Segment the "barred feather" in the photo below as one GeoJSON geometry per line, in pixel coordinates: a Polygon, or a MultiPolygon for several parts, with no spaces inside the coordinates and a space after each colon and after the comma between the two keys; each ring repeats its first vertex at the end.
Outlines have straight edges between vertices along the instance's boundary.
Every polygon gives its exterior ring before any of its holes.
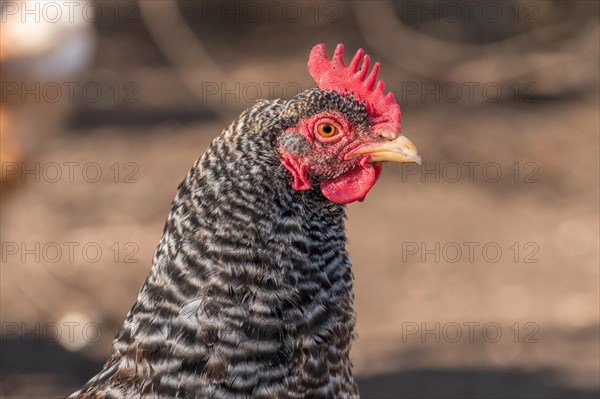
{"type": "Polygon", "coordinates": [[[349,352],[355,333],[355,317],[353,307],[353,276],[345,245],[345,208],[324,198],[318,187],[307,191],[294,191],[290,186],[290,176],[281,163],[277,151],[278,139],[286,127],[291,126],[301,118],[328,109],[337,109],[359,125],[368,123],[365,108],[350,97],[313,88],[290,100],[263,101],[246,111],[217,137],[181,183],[165,225],[163,235],[154,256],[152,269],[114,344],[113,351],[103,370],[71,398],[165,398],[169,397],[220,398],[351,398],[359,396],[351,372],[349,352]]]}

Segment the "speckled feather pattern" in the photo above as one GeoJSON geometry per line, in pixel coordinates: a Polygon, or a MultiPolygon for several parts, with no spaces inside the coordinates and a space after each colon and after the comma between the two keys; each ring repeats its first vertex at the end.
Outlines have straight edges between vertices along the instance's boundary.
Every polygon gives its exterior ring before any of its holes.
{"type": "Polygon", "coordinates": [[[71,398],[355,398],[359,395],[351,373],[350,347],[355,335],[355,316],[353,306],[353,276],[345,244],[345,208],[326,199],[315,184],[309,191],[295,191],[290,186],[290,176],[279,160],[278,151],[284,130],[303,117],[329,109],[344,113],[355,125],[369,125],[364,105],[347,95],[310,89],[289,100],[262,101],[246,111],[216,138],[181,183],[166,222],[161,240],[154,255],[152,269],[114,342],[113,351],[103,370],[71,398]]]}

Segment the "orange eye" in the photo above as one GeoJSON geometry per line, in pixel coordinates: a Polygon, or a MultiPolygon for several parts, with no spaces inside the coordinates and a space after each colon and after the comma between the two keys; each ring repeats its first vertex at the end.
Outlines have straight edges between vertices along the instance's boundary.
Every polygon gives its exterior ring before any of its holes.
{"type": "Polygon", "coordinates": [[[329,138],[333,136],[337,131],[336,127],[332,124],[328,123],[323,123],[319,125],[318,124],[317,131],[321,136],[325,138],[329,138]]]}

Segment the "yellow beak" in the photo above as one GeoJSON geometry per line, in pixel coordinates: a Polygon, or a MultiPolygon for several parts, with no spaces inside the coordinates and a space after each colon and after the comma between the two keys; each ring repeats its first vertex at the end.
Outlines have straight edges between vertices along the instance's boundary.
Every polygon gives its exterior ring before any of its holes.
{"type": "Polygon", "coordinates": [[[411,141],[404,136],[401,135],[394,139],[395,140],[369,144],[362,146],[346,155],[345,159],[350,159],[360,155],[370,154],[370,162],[380,162],[387,161],[403,163],[412,162],[419,164],[421,164],[421,157],[418,155],[416,147],[411,141]]]}

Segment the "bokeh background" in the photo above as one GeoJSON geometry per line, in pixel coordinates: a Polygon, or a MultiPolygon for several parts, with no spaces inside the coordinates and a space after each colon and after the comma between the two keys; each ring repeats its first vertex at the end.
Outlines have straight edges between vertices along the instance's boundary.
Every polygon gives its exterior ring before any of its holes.
{"type": "Polygon", "coordinates": [[[259,98],[290,97],[313,84],[305,66],[311,46],[323,41],[331,53],[338,42],[346,44],[346,59],[360,46],[382,63],[381,75],[402,106],[404,133],[415,142],[425,162],[421,167],[390,165],[365,202],[349,205],[348,235],[355,274],[359,337],[351,353],[363,398],[591,398],[600,396],[599,235],[599,10],[597,1],[485,1],[481,2],[383,1],[218,2],[214,1],[75,1],[69,3],[44,1],[1,1],[0,28],[2,96],[0,120],[2,169],[1,192],[1,396],[25,398],[65,397],[99,370],[109,352],[112,339],[150,268],[151,258],[178,183],[211,141],[236,115],[259,98]]]}

